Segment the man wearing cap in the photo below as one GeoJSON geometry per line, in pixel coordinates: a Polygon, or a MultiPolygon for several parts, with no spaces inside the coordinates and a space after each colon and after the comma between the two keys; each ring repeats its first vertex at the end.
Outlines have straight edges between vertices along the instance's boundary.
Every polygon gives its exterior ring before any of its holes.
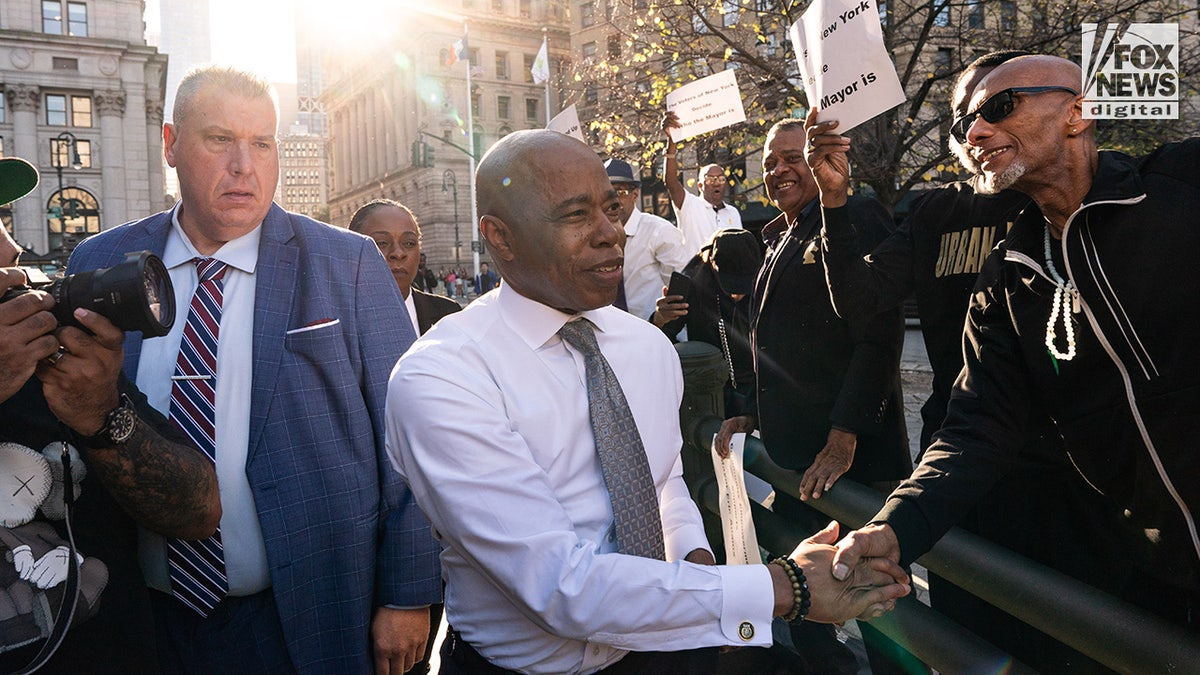
{"type": "Polygon", "coordinates": [[[752,407],[755,394],[753,359],[749,337],[750,298],[756,275],[763,262],[763,251],[754,234],[745,230],[721,230],[684,268],[682,272],[692,280],[686,295],[662,295],[658,300],[651,321],[673,340],[685,326],[689,340],[705,342],[720,349],[729,368],[730,378],[725,387],[725,416],[743,415],[752,407]]]}
{"type": "MultiPolygon", "coordinates": [[[[751,336],[757,380],[757,411],[725,420],[717,439],[718,450],[727,449],[731,433],[760,430],[762,440],[774,461],[785,468],[803,472],[799,499],[819,499],[842,475],[886,490],[912,471],[900,393],[899,361],[903,340],[902,312],[898,306],[861,320],[847,321],[837,317],[829,297],[822,263],[820,194],[803,156],[806,138],[802,119],[786,119],[773,126],[768,134],[762,162],[766,194],[783,214],[763,229],[782,231],[756,280],[751,305],[751,336]]],[[[801,655],[827,660],[828,672],[857,672],[855,660],[828,630],[817,636],[823,627],[802,625],[809,635],[794,634],[794,639],[805,644],[801,655]]],[[[874,199],[857,196],[850,199],[850,215],[866,254],[889,233],[891,218],[874,199]]],[[[813,531],[825,523],[825,516],[790,496],[777,495],[775,511],[813,531]]]]}
{"type": "MultiPolygon", "coordinates": [[[[0,648],[27,645],[0,655],[0,670],[13,673],[31,664],[46,641],[38,632],[33,613],[20,611],[46,596],[52,614],[58,610],[68,568],[53,561],[69,559],[62,489],[49,490],[52,475],[61,476],[65,441],[78,494],[69,513],[80,565],[80,594],[75,623],[44,669],[55,672],[94,672],[98,665],[110,672],[150,672],[156,663],[148,598],[136,557],[137,524],[170,536],[200,537],[213,533],[221,514],[215,471],[208,460],[147,404],[144,396],[121,375],[123,332],[97,313],[79,309],[72,316],[83,327],[57,327],[52,296],[42,291],[24,291],[26,272],[16,267],[22,248],[0,227],[0,295],[15,294],[0,302],[0,473],[11,478],[20,464],[19,483],[9,485],[1,514],[10,525],[0,530],[6,562],[0,560],[0,598],[16,604],[0,608],[0,648]],[[17,516],[14,511],[25,498],[27,511],[17,516]]],[[[29,193],[38,183],[37,171],[23,159],[5,158],[0,159],[0,203],[9,203],[29,193]]]]}
{"type": "Polygon", "coordinates": [[[625,235],[623,279],[627,310],[640,318],[647,319],[655,312],[655,302],[668,282],[672,272],[682,269],[690,258],[680,231],[663,218],[643,212],[637,207],[640,194],[640,182],[629,163],[615,158],[605,162],[605,168],[620,203],[618,224],[623,226],[625,235]]]}
{"type": "Polygon", "coordinates": [[[662,120],[662,128],[667,137],[664,167],[664,178],[686,246],[691,254],[697,251],[720,229],[743,229],[739,210],[723,200],[729,184],[723,169],[718,164],[709,164],[700,168],[697,178],[698,194],[689,192],[679,178],[676,144],[669,130],[680,127],[676,113],[667,110],[662,120]]]}

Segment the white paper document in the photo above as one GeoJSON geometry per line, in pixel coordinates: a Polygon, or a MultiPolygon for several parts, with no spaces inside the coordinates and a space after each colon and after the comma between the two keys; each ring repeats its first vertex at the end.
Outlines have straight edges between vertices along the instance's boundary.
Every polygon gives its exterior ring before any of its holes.
{"type": "Polygon", "coordinates": [[[711,450],[713,464],[718,486],[720,512],[726,555],[726,564],[762,564],[744,478],[744,446],[746,434],[740,433],[732,435],[730,456],[722,459],[713,444],[711,450]]]}
{"type": "Polygon", "coordinates": [[[677,142],[745,121],[746,117],[734,70],[726,70],[720,73],[691,82],[667,94],[665,101],[668,110],[676,113],[681,127],[670,131],[671,138],[677,142]]]}
{"type": "Polygon", "coordinates": [[[897,76],[894,65],[884,44],[878,8],[874,0],[815,0],[799,20],[792,25],[790,32],[809,105],[818,109],[818,121],[837,119],[839,124],[834,131],[843,134],[866,121],[904,102],[906,98],[897,76]]]}

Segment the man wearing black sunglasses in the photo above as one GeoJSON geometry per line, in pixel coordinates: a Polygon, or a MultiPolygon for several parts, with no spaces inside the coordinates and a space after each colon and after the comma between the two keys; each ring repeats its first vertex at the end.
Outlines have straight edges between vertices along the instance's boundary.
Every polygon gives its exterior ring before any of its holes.
{"type": "MultiPolygon", "coordinates": [[[[966,125],[964,150],[978,163],[989,186],[1009,186],[1030,196],[1034,203],[1018,217],[1005,241],[988,259],[971,302],[964,339],[965,366],[952,395],[944,425],[913,476],[895,491],[871,524],[844,539],[834,571],[864,555],[885,555],[906,562],[924,553],[949,528],[971,497],[984,491],[1009,461],[1035,412],[1048,413],[1080,473],[1120,507],[1121,519],[1115,527],[1131,571],[1117,580],[1116,595],[1194,630],[1200,627],[1200,536],[1195,522],[1200,508],[1200,459],[1193,442],[1200,433],[1200,365],[1194,350],[1200,339],[1200,272],[1194,264],[1200,206],[1200,138],[1165,145],[1138,161],[1116,152],[1097,152],[1092,121],[1083,117],[1083,98],[1064,94],[1015,96],[1013,109],[991,121],[983,113],[966,125]]],[[[986,77],[972,96],[973,111],[1001,92],[1027,87],[1072,87],[1082,79],[1078,67],[1062,58],[1035,56],[1012,60],[986,77]]],[[[809,158],[815,174],[826,179],[844,169],[843,143],[834,136],[823,136],[809,158]]]]}
{"type": "Polygon", "coordinates": [[[1029,95],[1053,92],[1064,92],[1076,97],[1079,92],[1068,87],[1056,86],[1037,86],[1035,87],[1014,87],[999,92],[991,96],[973,111],[957,117],[951,127],[950,133],[960,144],[965,143],[968,130],[973,124],[977,117],[982,117],[985,121],[994,124],[1011,114],[1015,107],[1015,99],[1017,95],[1029,95]]]}
{"type": "MultiPolygon", "coordinates": [[[[899,228],[866,257],[860,256],[856,232],[838,208],[826,211],[823,234],[824,262],[831,297],[840,316],[853,320],[899,304],[915,293],[923,336],[933,373],[930,397],[922,407],[921,449],[927,448],[943,421],[954,382],[963,365],[962,338],[963,322],[979,270],[995,245],[1002,240],[1019,212],[1030,202],[1028,197],[1013,190],[981,195],[979,167],[954,134],[948,145],[972,178],[922,193],[899,228]]],[[[1048,418],[1040,416],[1040,423],[1032,424],[1013,466],[958,524],[991,541],[1088,583],[1103,585],[1110,575],[1107,537],[1096,537],[1104,511],[1094,490],[1085,483],[1068,460],[1048,418]],[[1032,529],[1024,525],[1035,517],[1045,526],[1032,529]]],[[[1081,671],[1086,657],[932,573],[929,578],[931,604],[940,611],[1041,672],[1081,671]]],[[[998,66],[1028,52],[1004,51],[986,54],[968,65],[958,78],[952,96],[951,113],[959,120],[981,114],[966,115],[976,86],[998,66]]]]}

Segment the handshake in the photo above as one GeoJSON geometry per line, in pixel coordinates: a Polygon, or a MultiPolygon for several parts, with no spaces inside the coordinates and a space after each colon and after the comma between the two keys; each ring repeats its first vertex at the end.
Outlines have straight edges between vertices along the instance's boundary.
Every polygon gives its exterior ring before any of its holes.
{"type": "MultiPolygon", "coordinates": [[[[899,565],[899,548],[887,546],[887,538],[879,533],[885,526],[871,526],[854,532],[836,546],[839,525],[833,521],[825,529],[800,543],[790,557],[802,571],[807,583],[811,606],[805,619],[822,623],[841,623],[853,618],[873,619],[894,608],[896,599],[909,594],[911,590],[909,575],[899,565]]],[[[786,616],[801,602],[801,590],[789,577],[781,566],[772,564],[770,568],[775,591],[775,615],[786,616]]]]}

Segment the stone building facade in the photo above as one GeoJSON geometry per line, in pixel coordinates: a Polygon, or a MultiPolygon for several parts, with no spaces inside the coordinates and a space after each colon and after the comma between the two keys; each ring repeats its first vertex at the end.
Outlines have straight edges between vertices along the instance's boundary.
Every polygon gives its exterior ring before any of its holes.
{"type": "Polygon", "coordinates": [[[7,156],[18,156],[33,162],[41,174],[41,183],[32,194],[0,209],[4,225],[36,258],[63,262],[76,243],[87,235],[162,209],[164,199],[161,136],[167,57],[145,43],[142,0],[49,0],[0,3],[0,84],[4,95],[0,110],[0,151],[7,156]]]}
{"type": "MultiPolygon", "coordinates": [[[[402,26],[403,39],[385,40],[387,51],[349,57],[343,54],[341,64],[326,64],[327,82],[320,99],[329,123],[330,223],[345,226],[356,209],[372,199],[384,197],[402,202],[414,211],[422,226],[423,246],[431,269],[463,267],[470,273],[473,262],[469,147],[474,139],[476,156],[481,156],[492,143],[515,130],[546,126],[546,86],[533,83],[529,70],[545,36],[548,40],[552,82],[560,75],[569,50],[567,3],[554,0],[453,0],[440,4],[436,13],[420,14],[406,8],[403,20],[378,17],[381,23],[402,26]],[[451,59],[452,44],[463,36],[463,19],[469,28],[468,47],[473,91],[467,100],[467,63],[451,59]],[[472,139],[468,137],[468,105],[470,109],[472,139]]],[[[560,101],[557,87],[552,87],[550,108],[556,115],[560,101]]]]}

